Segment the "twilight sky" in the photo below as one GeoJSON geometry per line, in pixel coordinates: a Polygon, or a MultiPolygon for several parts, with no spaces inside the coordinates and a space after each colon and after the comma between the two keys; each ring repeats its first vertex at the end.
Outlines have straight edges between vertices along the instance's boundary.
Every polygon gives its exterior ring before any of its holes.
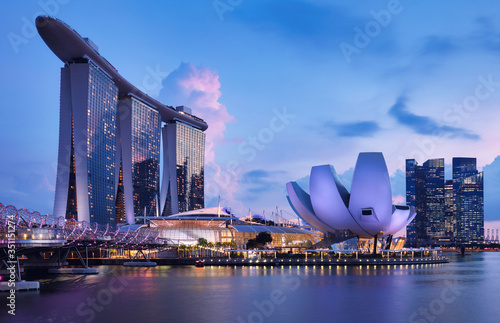
{"type": "Polygon", "coordinates": [[[293,213],[286,201],[285,182],[292,180],[306,182],[311,166],[332,163],[348,187],[358,153],[364,151],[383,151],[393,182],[394,200],[404,204],[404,159],[415,157],[420,164],[431,158],[444,158],[450,179],[452,157],[477,157],[478,166],[485,171],[485,228],[500,228],[500,171],[500,90],[500,2],[491,0],[483,1],[450,0],[446,1],[363,1],[293,0],[95,1],[57,0],[23,1],[8,0],[0,3],[3,18],[0,22],[0,91],[2,98],[0,121],[0,203],[52,213],[57,159],[60,61],[43,42],[34,28],[34,17],[45,13],[61,19],[83,36],[91,38],[103,56],[131,83],[168,105],[186,105],[208,122],[206,156],[206,206],[216,206],[218,196],[241,215],[251,212],[269,214],[278,206],[289,219],[293,213]]]}

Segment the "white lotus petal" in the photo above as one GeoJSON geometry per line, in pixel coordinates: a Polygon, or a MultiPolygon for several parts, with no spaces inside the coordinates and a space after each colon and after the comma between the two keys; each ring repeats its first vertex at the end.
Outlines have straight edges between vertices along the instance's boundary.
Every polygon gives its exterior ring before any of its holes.
{"type": "Polygon", "coordinates": [[[386,164],[382,153],[372,152],[367,153],[360,153],[357,160],[354,172],[349,203],[349,210],[354,218],[364,230],[374,235],[389,228],[391,223],[392,209],[392,196],[389,176],[386,164]]]}
{"type": "Polygon", "coordinates": [[[311,171],[310,180],[310,193],[311,201],[314,212],[319,219],[330,227],[341,229],[349,229],[355,234],[362,230],[350,214],[347,208],[349,201],[349,194],[338,177],[332,165],[314,166],[311,171]]]}
{"type": "Polygon", "coordinates": [[[286,186],[288,194],[287,198],[292,208],[298,216],[308,223],[312,226],[321,231],[326,232],[333,232],[335,229],[327,225],[320,220],[314,213],[311,202],[310,197],[296,182],[288,182],[286,186]]]}
{"type": "Polygon", "coordinates": [[[401,229],[402,229],[408,219],[410,212],[411,211],[409,206],[405,206],[393,205],[393,211],[391,219],[391,223],[389,227],[385,230],[383,231],[387,234],[394,234],[400,230],[401,229]]]}

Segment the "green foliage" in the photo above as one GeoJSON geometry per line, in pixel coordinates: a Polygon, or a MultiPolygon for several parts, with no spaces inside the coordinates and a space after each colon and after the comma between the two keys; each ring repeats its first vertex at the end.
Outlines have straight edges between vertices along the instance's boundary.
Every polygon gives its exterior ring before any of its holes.
{"type": "Polygon", "coordinates": [[[207,247],[208,245],[208,241],[204,238],[199,238],[198,241],[197,245],[200,247],[207,247]]]}
{"type": "Polygon", "coordinates": [[[273,241],[271,234],[267,232],[262,232],[257,235],[255,239],[252,239],[248,240],[247,245],[247,249],[258,249],[273,241]]]}

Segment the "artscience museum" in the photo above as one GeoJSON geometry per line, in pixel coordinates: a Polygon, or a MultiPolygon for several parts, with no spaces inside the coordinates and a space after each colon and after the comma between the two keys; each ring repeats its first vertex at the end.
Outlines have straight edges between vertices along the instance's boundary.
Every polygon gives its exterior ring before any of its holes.
{"type": "Polygon", "coordinates": [[[324,165],[312,167],[309,184],[310,192],[306,192],[295,182],[288,182],[286,185],[289,203],[297,215],[312,226],[326,234],[335,234],[341,231],[350,233],[347,237],[355,237],[367,239],[377,239],[377,237],[386,237],[390,238],[412,221],[416,213],[414,208],[410,206],[392,204],[392,194],[389,175],[383,154],[379,152],[364,152],[359,154],[354,171],[350,193],[344,186],[332,165],[324,165]]]}

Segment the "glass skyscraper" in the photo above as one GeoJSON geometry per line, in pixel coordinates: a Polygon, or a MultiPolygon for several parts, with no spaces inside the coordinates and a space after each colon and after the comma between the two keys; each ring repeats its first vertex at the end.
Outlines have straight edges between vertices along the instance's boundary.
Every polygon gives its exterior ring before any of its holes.
{"type": "Polygon", "coordinates": [[[185,124],[178,122],[172,122],[167,124],[163,128],[163,138],[169,138],[164,143],[164,152],[166,153],[164,157],[168,164],[168,170],[163,172],[162,202],[162,215],[169,215],[190,210],[204,208],[204,156],[202,147],[205,145],[205,134],[200,130],[185,124]]]}
{"type": "Polygon", "coordinates": [[[455,157],[452,164],[453,170],[453,184],[454,206],[454,213],[456,229],[455,234],[455,239],[461,242],[478,241],[484,239],[484,210],[482,173],[479,173],[476,167],[476,158],[459,157],[455,157]]]}
{"type": "Polygon", "coordinates": [[[481,171],[480,173],[467,177],[462,180],[457,193],[457,210],[460,215],[460,219],[458,236],[458,240],[462,242],[484,242],[484,216],[483,183],[483,174],[481,171]]]}
{"type": "Polygon", "coordinates": [[[425,198],[425,205],[424,207],[425,217],[427,221],[426,232],[427,237],[432,240],[437,240],[444,237],[444,220],[445,216],[444,195],[444,188],[445,184],[444,175],[444,158],[438,159],[431,159],[425,162],[422,167],[425,175],[425,186],[424,190],[425,198]]]}
{"type": "Polygon", "coordinates": [[[417,233],[416,224],[417,222],[421,224],[422,220],[417,218],[422,215],[422,210],[419,211],[416,204],[416,189],[417,185],[416,180],[416,173],[418,165],[415,159],[406,159],[406,203],[407,205],[415,207],[417,213],[414,219],[408,224],[407,229],[407,244],[410,246],[416,246],[417,233]]]}
{"type": "Polygon", "coordinates": [[[204,207],[204,157],[205,131],[208,126],[203,120],[193,115],[188,107],[174,108],[163,104],[150,97],[125,80],[109,62],[99,54],[97,46],[87,38],[83,38],[66,24],[52,17],[40,16],[36,18],[36,27],[43,40],[64,64],[61,74],[60,118],[59,145],[54,215],[84,221],[104,224],[120,222],[135,223],[137,217],[175,213],[204,207]],[[160,165],[160,140],[164,143],[164,162],[160,165]],[[160,166],[163,172],[162,186],[160,191],[160,166]]]}
{"type": "Polygon", "coordinates": [[[147,104],[132,96],[119,100],[118,119],[121,146],[120,153],[120,180],[118,184],[117,213],[120,217],[119,221],[127,220],[132,221],[138,216],[156,216],[158,212],[159,184],[160,141],[161,131],[161,118],[158,112],[147,104]]]}
{"type": "Polygon", "coordinates": [[[450,241],[453,240],[456,230],[456,222],[454,217],[453,202],[454,204],[453,193],[453,180],[446,180],[444,190],[444,202],[445,206],[444,225],[444,235],[450,239],[450,241]]]}
{"type": "Polygon", "coordinates": [[[115,222],[115,188],[116,116],[118,89],[109,76],[97,67],[93,62],[82,59],[71,64],[67,64],[61,71],[60,130],[58,171],[56,185],[56,191],[54,215],[69,218],[73,218],[90,222],[109,223],[115,222]]]}
{"type": "Polygon", "coordinates": [[[444,194],[444,159],[431,159],[427,161],[421,166],[413,159],[408,159],[406,162],[406,185],[407,205],[414,206],[417,213],[414,220],[407,227],[407,244],[410,246],[417,246],[428,243],[431,241],[442,239],[444,235],[444,221],[445,217],[444,194]]]}
{"type": "Polygon", "coordinates": [[[407,245],[412,246],[418,246],[442,242],[479,242],[484,240],[484,212],[483,189],[483,175],[476,170],[476,158],[453,158],[453,179],[444,181],[444,159],[430,159],[420,167],[414,159],[406,159],[406,194],[407,204],[416,207],[417,216],[407,228],[407,245]]]}

